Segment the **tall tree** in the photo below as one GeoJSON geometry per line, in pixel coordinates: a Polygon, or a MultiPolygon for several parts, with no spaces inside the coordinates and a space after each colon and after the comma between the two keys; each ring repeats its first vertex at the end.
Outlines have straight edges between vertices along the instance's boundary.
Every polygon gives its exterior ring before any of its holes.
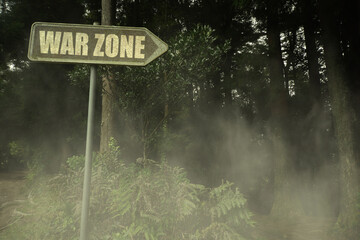
{"type": "MultiPolygon", "coordinates": [[[[351,103],[355,111],[356,117],[356,124],[355,129],[357,132],[360,131],[360,104],[359,106],[360,98],[360,67],[359,69],[360,63],[360,1],[345,1],[340,5],[342,5],[341,12],[341,27],[342,25],[341,41],[343,52],[346,74],[346,81],[349,83],[351,95],[350,98],[351,103]]],[[[355,137],[356,144],[360,144],[360,134],[356,134],[355,137]]],[[[360,149],[356,149],[357,153],[357,156],[360,156],[360,149]]]]}
{"type": "MultiPolygon", "coordinates": [[[[350,102],[350,90],[345,80],[345,71],[340,42],[340,36],[339,1],[331,0],[320,0],[320,18],[323,31],[323,40],[329,91],[330,96],[336,136],[338,145],[340,166],[340,184],[341,188],[340,207],[340,211],[337,223],[348,231],[355,221],[358,210],[356,204],[356,200],[359,189],[359,184],[356,169],[356,162],[354,144],[354,130],[355,114],[350,102]]],[[[350,235],[347,239],[356,239],[350,235]]]]}
{"type": "Polygon", "coordinates": [[[267,33],[269,52],[270,91],[271,125],[271,138],[273,146],[274,170],[274,200],[271,212],[272,215],[277,216],[289,216],[298,215],[301,211],[301,205],[295,195],[295,192],[291,181],[293,168],[293,164],[289,157],[287,142],[288,118],[288,94],[284,86],[285,80],[283,74],[283,63],[281,49],[279,21],[279,1],[275,0],[266,1],[267,15],[267,33]]]}
{"type": "MultiPolygon", "coordinates": [[[[114,109],[115,104],[115,100],[113,94],[113,74],[110,70],[110,68],[106,68],[103,76],[102,77],[103,90],[102,93],[102,114],[101,125],[100,148],[100,152],[104,152],[108,150],[109,142],[110,138],[114,136],[114,131],[115,127],[114,123],[115,107],[114,109]]],[[[116,9],[115,8],[116,0],[102,0],[102,12],[101,25],[112,25],[114,21],[115,13],[116,9]]]]}
{"type": "Polygon", "coordinates": [[[303,0],[302,3],[303,14],[304,24],[304,30],[306,46],[307,63],[309,76],[310,90],[311,94],[310,95],[314,104],[320,101],[321,92],[320,87],[320,77],[319,70],[320,68],[318,62],[318,52],[316,44],[316,39],[315,32],[316,28],[314,4],[311,0],[303,0]]]}

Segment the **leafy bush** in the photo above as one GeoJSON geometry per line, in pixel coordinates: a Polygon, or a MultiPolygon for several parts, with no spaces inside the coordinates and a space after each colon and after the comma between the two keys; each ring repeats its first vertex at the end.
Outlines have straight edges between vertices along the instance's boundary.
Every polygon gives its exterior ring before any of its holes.
{"type": "Polygon", "coordinates": [[[29,151],[28,149],[22,142],[18,141],[12,141],[4,145],[0,146],[0,170],[7,169],[7,170],[12,169],[18,169],[23,167],[24,165],[24,158],[28,152],[29,151]]]}
{"type": "MultiPolygon", "coordinates": [[[[92,173],[92,191],[89,220],[91,239],[138,240],[183,240],[228,240],[243,239],[247,229],[252,227],[251,213],[246,207],[246,200],[237,188],[227,181],[216,188],[208,188],[204,186],[191,183],[187,178],[183,169],[170,166],[166,163],[159,163],[149,160],[143,161],[139,164],[126,164],[119,159],[119,149],[114,147],[111,152],[97,156],[92,173]]],[[[77,169],[78,158],[73,157],[67,162],[72,165],[62,174],[37,184],[31,192],[31,201],[20,210],[30,215],[25,217],[4,232],[6,239],[78,239],[79,234],[83,169],[77,169]]]]}
{"type": "Polygon", "coordinates": [[[77,155],[73,156],[69,158],[68,158],[66,162],[68,167],[72,170],[77,171],[83,167],[85,163],[85,158],[82,154],[82,156],[75,156],[77,155]]]}

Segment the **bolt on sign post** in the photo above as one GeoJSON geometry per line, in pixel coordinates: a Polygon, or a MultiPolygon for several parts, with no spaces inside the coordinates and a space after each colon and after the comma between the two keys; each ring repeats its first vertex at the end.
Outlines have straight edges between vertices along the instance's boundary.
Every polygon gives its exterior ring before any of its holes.
{"type": "Polygon", "coordinates": [[[61,63],[86,63],[91,64],[90,75],[90,81],[86,144],[84,179],[80,233],[80,240],[88,240],[88,220],[92,157],[92,152],[95,97],[96,75],[96,68],[94,64],[106,64],[136,66],[145,66],[168,50],[167,44],[147,29],[138,27],[124,27],[97,25],[99,24],[89,25],[52,23],[36,22],[32,25],[28,51],[28,58],[33,61],[61,63]]]}

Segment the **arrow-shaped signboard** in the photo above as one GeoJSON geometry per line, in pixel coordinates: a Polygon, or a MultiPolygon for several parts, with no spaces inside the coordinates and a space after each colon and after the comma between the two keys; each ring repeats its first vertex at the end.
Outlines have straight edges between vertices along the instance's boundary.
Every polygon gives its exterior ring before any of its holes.
{"type": "Polygon", "coordinates": [[[167,44],[147,29],[140,27],[124,27],[97,25],[86,25],[36,22],[32,25],[30,37],[28,56],[30,60],[36,61],[77,63],[106,64],[125,65],[132,65],[143,66],[149,63],[168,50],[167,44]]]}

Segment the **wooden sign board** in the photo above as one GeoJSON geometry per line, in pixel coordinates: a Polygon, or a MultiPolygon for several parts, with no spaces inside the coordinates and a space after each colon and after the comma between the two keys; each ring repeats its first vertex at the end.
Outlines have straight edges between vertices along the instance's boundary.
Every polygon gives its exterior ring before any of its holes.
{"type": "Polygon", "coordinates": [[[139,27],[120,27],[114,26],[92,25],[69,24],[36,22],[32,25],[29,44],[28,58],[33,61],[73,63],[106,64],[143,66],[146,65],[167,51],[168,45],[147,29],[139,27]]]}

